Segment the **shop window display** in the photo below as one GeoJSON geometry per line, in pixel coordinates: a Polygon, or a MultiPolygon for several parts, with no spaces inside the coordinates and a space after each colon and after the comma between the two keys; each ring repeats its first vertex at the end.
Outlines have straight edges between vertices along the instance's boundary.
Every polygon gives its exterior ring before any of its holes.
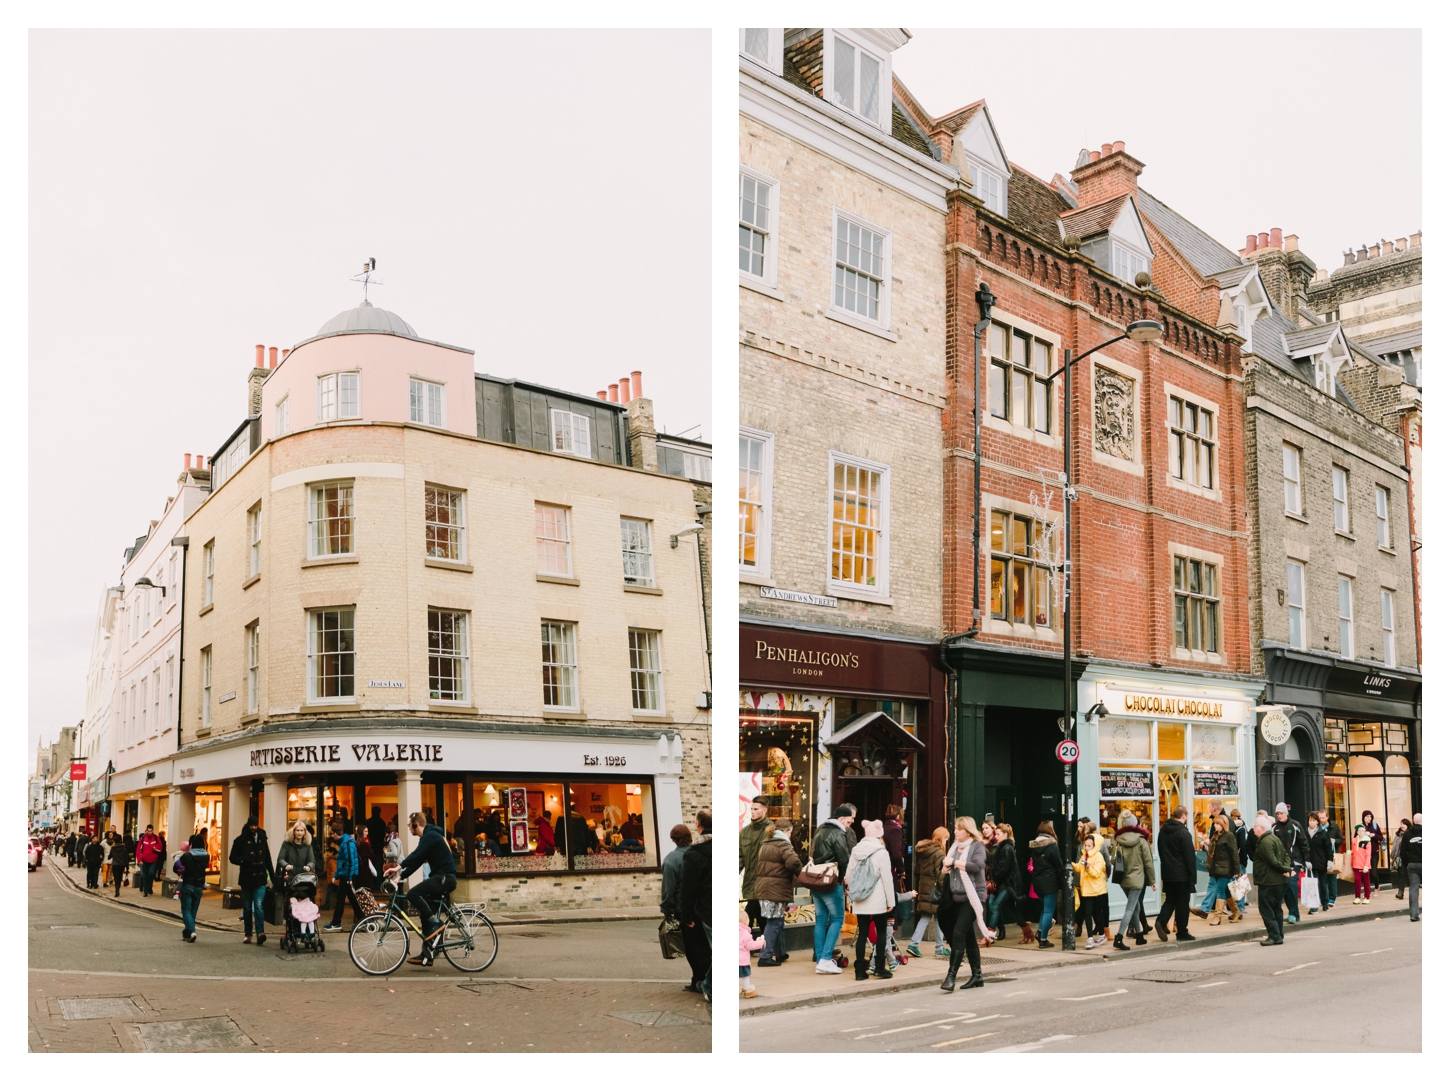
{"type": "Polygon", "coordinates": [[[205,831],[207,839],[208,860],[207,875],[219,874],[221,863],[222,827],[222,814],[223,796],[220,789],[206,789],[198,787],[195,804],[195,817],[193,833],[205,831]]]}
{"type": "MultiPolygon", "coordinates": [[[[1327,717],[1324,722],[1327,757],[1325,779],[1326,808],[1347,839],[1365,810],[1373,812],[1376,821],[1384,826],[1412,816],[1411,768],[1408,725],[1399,723],[1351,721],[1327,717]]],[[[1387,850],[1382,849],[1380,867],[1388,866],[1387,850]]]]}
{"type": "MultiPolygon", "coordinates": [[[[565,784],[489,777],[473,779],[472,802],[475,873],[484,874],[515,872],[554,872],[568,870],[567,850],[569,836],[565,784]]],[[[455,833],[466,836],[462,821],[453,823],[455,833]]],[[[582,835],[576,822],[575,837],[582,835]]]]}
{"type": "Polygon", "coordinates": [[[645,829],[645,786],[625,783],[612,784],[579,782],[569,784],[569,795],[574,806],[583,816],[598,840],[598,848],[582,853],[571,850],[570,857],[574,870],[590,870],[651,867],[656,864],[652,831],[645,829]]]}
{"type": "Polygon", "coordinates": [[[765,798],[771,819],[787,818],[795,824],[791,836],[803,844],[815,826],[816,785],[813,753],[819,713],[805,711],[748,713],[743,706],[740,718],[740,827],[748,813],[748,805],[757,795],[765,798]]]}
{"type": "Polygon", "coordinates": [[[1099,738],[1100,780],[1099,824],[1104,833],[1113,833],[1123,813],[1132,812],[1139,820],[1139,825],[1155,837],[1177,806],[1182,805],[1191,809],[1196,842],[1201,846],[1210,829],[1210,803],[1217,798],[1226,813],[1239,806],[1240,776],[1236,728],[1224,725],[1111,718],[1102,722],[1099,738]]]}

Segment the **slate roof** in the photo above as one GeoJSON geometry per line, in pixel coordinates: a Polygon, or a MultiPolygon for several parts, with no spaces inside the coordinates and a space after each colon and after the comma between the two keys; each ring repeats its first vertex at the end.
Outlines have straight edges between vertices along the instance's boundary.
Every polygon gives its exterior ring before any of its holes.
{"type": "Polygon", "coordinates": [[[1011,171],[1008,182],[1008,217],[1011,222],[1043,243],[1060,246],[1062,238],[1058,216],[1070,207],[1058,191],[1015,164],[1009,163],[1011,171]]]}
{"type": "Polygon", "coordinates": [[[1310,349],[1325,344],[1333,338],[1338,328],[1337,323],[1324,325],[1285,332],[1286,345],[1291,353],[1303,349],[1310,349]]]}
{"type": "MultiPolygon", "coordinates": [[[[1271,297],[1268,312],[1253,324],[1251,355],[1261,358],[1303,382],[1315,385],[1310,361],[1292,359],[1285,350],[1286,340],[1293,349],[1322,343],[1339,328],[1339,324],[1300,329],[1278,310],[1271,297]]],[[[1336,400],[1357,412],[1363,412],[1336,378],[1334,387],[1336,400]]]]}
{"type": "Polygon", "coordinates": [[[1144,190],[1139,188],[1138,208],[1190,263],[1200,276],[1209,277],[1242,264],[1241,257],[1221,244],[1182,216],[1144,190]]]}
{"type": "Polygon", "coordinates": [[[1246,262],[1210,276],[1215,280],[1225,289],[1230,289],[1238,285],[1253,273],[1254,265],[1246,262]]]}
{"type": "Polygon", "coordinates": [[[954,136],[960,132],[986,105],[985,97],[936,119],[935,123],[948,131],[954,136]]]}
{"type": "Polygon", "coordinates": [[[926,156],[940,161],[940,150],[938,146],[927,139],[926,135],[897,100],[893,97],[892,108],[892,137],[896,140],[926,156]]]}
{"type": "Polygon", "coordinates": [[[1423,328],[1416,328],[1410,331],[1398,331],[1381,337],[1360,339],[1359,344],[1365,349],[1381,355],[1385,353],[1422,348],[1423,328]]]}
{"type": "Polygon", "coordinates": [[[1106,232],[1111,228],[1129,197],[1125,194],[1087,208],[1063,213],[1060,218],[1063,230],[1067,233],[1076,235],[1081,239],[1086,239],[1106,232]]]}

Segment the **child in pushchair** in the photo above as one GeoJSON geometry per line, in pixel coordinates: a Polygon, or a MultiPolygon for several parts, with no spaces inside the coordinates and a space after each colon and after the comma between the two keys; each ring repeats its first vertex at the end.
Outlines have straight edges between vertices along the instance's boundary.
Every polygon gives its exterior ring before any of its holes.
{"type": "Polygon", "coordinates": [[[295,954],[301,949],[317,952],[325,951],[322,937],[318,933],[317,922],[320,912],[316,902],[316,875],[308,870],[289,872],[285,881],[286,930],[281,947],[295,954]]]}

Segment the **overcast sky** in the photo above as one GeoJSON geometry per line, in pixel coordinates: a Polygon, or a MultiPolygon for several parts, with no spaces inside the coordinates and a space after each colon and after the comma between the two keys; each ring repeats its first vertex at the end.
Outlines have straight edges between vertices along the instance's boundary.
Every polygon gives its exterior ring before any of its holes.
{"type": "Polygon", "coordinates": [[[935,117],[984,97],[1010,160],[1044,180],[1070,172],[1080,150],[1120,140],[1145,167],[1139,184],[1237,253],[1248,235],[1281,227],[1323,269],[1341,267],[1345,248],[1401,238],[1421,228],[1421,36],[1416,30],[940,30],[912,27],[913,40],[893,54],[893,71],[935,117]]]}
{"type": "Polygon", "coordinates": [[[350,279],[367,256],[379,262],[371,301],[404,317],[421,337],[475,349],[477,370],[591,393],[639,368],[659,425],[710,439],[709,31],[120,31],[32,32],[29,57],[30,749],[81,717],[94,616],[104,587],[119,580],[122,550],[161,513],[187,452],[211,454],[245,416],[246,379],[257,343],[290,348],[362,297],[350,279]]]}

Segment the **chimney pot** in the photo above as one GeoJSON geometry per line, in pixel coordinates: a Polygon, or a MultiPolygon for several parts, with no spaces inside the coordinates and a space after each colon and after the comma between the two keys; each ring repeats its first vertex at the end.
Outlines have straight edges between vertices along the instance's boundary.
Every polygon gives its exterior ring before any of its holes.
{"type": "Polygon", "coordinates": [[[1089,157],[1089,163],[1091,163],[1099,161],[1101,157],[1101,152],[1095,150],[1090,152],[1089,157]]]}
{"type": "Polygon", "coordinates": [[[1398,252],[1402,252],[1408,250],[1408,245],[1407,238],[1398,238],[1395,243],[1395,250],[1398,252]]]}
{"type": "Polygon", "coordinates": [[[1257,236],[1254,234],[1248,234],[1246,238],[1245,253],[1250,255],[1257,250],[1257,236]]]}
{"type": "Polygon", "coordinates": [[[189,452],[184,455],[184,471],[189,472],[191,468],[191,462],[192,456],[189,452]]]}
{"type": "Polygon", "coordinates": [[[634,397],[643,397],[642,390],[642,375],[641,371],[636,370],[631,373],[632,381],[632,392],[634,397]]]}
{"type": "Polygon", "coordinates": [[[269,370],[275,369],[278,362],[278,347],[270,347],[269,351],[268,364],[269,370]]]}
{"type": "Polygon", "coordinates": [[[1276,249],[1283,249],[1283,236],[1281,228],[1276,227],[1270,230],[1270,246],[1276,249]]]}
{"type": "Polygon", "coordinates": [[[264,367],[264,358],[265,346],[258,343],[255,347],[255,367],[264,367]]]}
{"type": "Polygon", "coordinates": [[[1105,157],[1109,155],[1114,151],[1111,143],[1105,143],[1101,145],[1101,154],[1105,157]]]}
{"type": "Polygon", "coordinates": [[[1270,247],[1269,238],[1269,234],[1266,232],[1262,232],[1258,234],[1257,243],[1258,248],[1264,249],[1270,247]]]}
{"type": "Polygon", "coordinates": [[[596,392],[596,396],[601,400],[607,400],[608,398],[607,391],[601,390],[596,392]]]}
{"type": "Polygon", "coordinates": [[[1422,233],[1418,231],[1410,235],[1409,240],[1409,247],[1420,247],[1421,243],[1422,233]]]}
{"type": "Polygon", "coordinates": [[[632,399],[631,386],[629,376],[621,377],[619,384],[620,388],[621,402],[627,404],[632,399]]]}
{"type": "Polygon", "coordinates": [[[1113,152],[1117,153],[1125,151],[1125,145],[1124,141],[1115,141],[1112,145],[1113,152]]]}
{"type": "Polygon", "coordinates": [[[609,385],[608,394],[608,401],[618,403],[620,399],[619,396],[619,383],[613,383],[609,385]]]}
{"type": "Polygon", "coordinates": [[[1344,256],[1344,266],[1352,265],[1355,261],[1354,251],[1351,249],[1345,251],[1344,256]]]}
{"type": "Polygon", "coordinates": [[[1296,234],[1290,234],[1283,237],[1285,251],[1295,251],[1299,250],[1298,238],[1296,234]]]}
{"type": "Polygon", "coordinates": [[[286,349],[282,349],[280,354],[282,361],[286,359],[291,350],[290,348],[286,349]]]}
{"type": "Polygon", "coordinates": [[[1356,262],[1365,261],[1369,258],[1368,248],[1366,246],[1362,246],[1358,251],[1356,255],[1356,262]]]}

